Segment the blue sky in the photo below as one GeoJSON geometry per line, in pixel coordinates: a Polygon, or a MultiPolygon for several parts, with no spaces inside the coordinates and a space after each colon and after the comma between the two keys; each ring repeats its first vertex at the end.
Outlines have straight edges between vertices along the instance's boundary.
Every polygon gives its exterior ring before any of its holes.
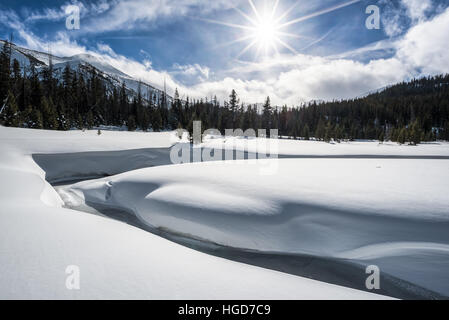
{"type": "Polygon", "coordinates": [[[327,100],[352,97],[389,84],[419,75],[448,72],[446,62],[439,52],[447,52],[442,36],[448,24],[448,2],[443,0],[309,0],[213,0],[129,0],[65,1],[43,0],[39,1],[23,0],[10,1],[0,0],[0,37],[6,38],[12,31],[17,44],[41,51],[50,45],[54,54],[68,56],[81,53],[97,54],[122,71],[159,87],[166,80],[170,91],[177,86],[183,95],[201,97],[215,94],[224,99],[232,88],[236,89],[244,101],[250,103],[262,101],[264,96],[270,95],[275,103],[291,105],[314,99],[327,100]],[[65,10],[68,5],[78,5],[81,9],[80,30],[67,30],[65,24],[67,16],[65,10]],[[366,9],[371,4],[380,8],[381,25],[379,30],[368,30],[365,25],[366,9]],[[279,29],[283,34],[271,35],[271,29],[294,20],[301,20],[279,29]],[[275,21],[289,9],[288,14],[276,23],[253,23],[259,13],[262,21],[275,21]],[[267,14],[276,4],[276,9],[272,15],[267,14]],[[235,41],[243,37],[248,39],[235,41]]]}

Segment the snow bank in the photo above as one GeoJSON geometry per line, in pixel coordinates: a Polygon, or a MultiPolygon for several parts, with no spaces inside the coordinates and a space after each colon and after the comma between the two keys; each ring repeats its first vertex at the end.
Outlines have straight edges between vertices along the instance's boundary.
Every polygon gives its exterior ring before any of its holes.
{"type": "Polygon", "coordinates": [[[149,226],[170,232],[227,246],[268,252],[304,254],[376,264],[394,277],[449,296],[449,201],[446,194],[449,189],[449,173],[446,160],[336,159],[279,159],[279,170],[275,175],[267,177],[259,174],[258,166],[245,161],[202,163],[142,169],[99,180],[82,182],[61,189],[65,196],[79,202],[111,208],[118,208],[134,213],[149,226]]]}
{"type": "MultiPolygon", "coordinates": [[[[156,148],[168,148],[173,142],[171,133],[152,134],[115,132],[104,132],[100,137],[94,132],[53,132],[34,130],[13,129],[0,127],[0,144],[2,152],[0,156],[0,261],[0,299],[7,299],[223,299],[380,299],[385,297],[234,262],[207,255],[176,244],[126,224],[94,215],[61,208],[62,200],[44,179],[46,173],[33,161],[32,154],[70,154],[85,152],[105,152],[156,148]],[[65,285],[67,277],[66,268],[72,265],[78,266],[80,270],[80,290],[68,290],[65,285]]],[[[133,180],[127,192],[140,192],[137,199],[149,194],[147,188],[152,188],[149,181],[143,181],[143,186],[133,180]]],[[[233,195],[227,201],[236,201],[239,210],[242,205],[251,206],[255,203],[246,202],[246,196],[233,195]]],[[[103,191],[103,186],[97,194],[98,186],[94,184],[86,194],[99,198],[103,191]]],[[[74,173],[93,171],[88,163],[81,163],[85,169],[74,173]]],[[[55,158],[53,165],[63,171],[63,166],[56,165],[64,158],[55,158]]],[[[183,205],[187,198],[178,198],[178,205],[183,205]]],[[[111,172],[118,171],[117,167],[104,170],[111,172]]],[[[104,168],[115,164],[105,161],[104,168]]],[[[261,208],[269,206],[267,202],[260,204],[261,208]]],[[[157,198],[164,199],[164,191],[157,198]]]]}
{"type": "MultiPolygon", "coordinates": [[[[282,139],[277,140],[276,153],[286,156],[360,156],[371,156],[380,157],[384,156],[397,157],[449,157],[449,143],[445,142],[424,143],[417,146],[401,145],[390,142],[380,143],[376,141],[362,141],[335,143],[328,143],[316,141],[295,140],[282,139]]],[[[250,152],[257,152],[261,139],[234,137],[219,138],[213,137],[207,137],[203,146],[211,148],[244,150],[250,152]]]]}

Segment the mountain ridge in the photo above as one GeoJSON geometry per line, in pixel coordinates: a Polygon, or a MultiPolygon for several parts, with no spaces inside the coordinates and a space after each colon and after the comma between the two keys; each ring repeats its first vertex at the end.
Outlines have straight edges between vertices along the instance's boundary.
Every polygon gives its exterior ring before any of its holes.
{"type": "MultiPolygon", "coordinates": [[[[33,64],[38,69],[49,66],[51,62],[56,74],[62,74],[62,70],[68,65],[73,71],[92,70],[97,72],[105,81],[110,89],[114,87],[118,89],[124,84],[128,93],[136,97],[140,88],[144,99],[148,101],[151,99],[158,104],[165,94],[168,106],[170,106],[173,100],[171,96],[167,95],[165,91],[157,88],[151,84],[145,82],[141,80],[136,79],[106,62],[101,59],[101,57],[86,53],[65,57],[61,57],[48,53],[21,47],[13,43],[11,45],[11,60],[17,59],[22,67],[29,67],[33,64]]],[[[0,51],[6,42],[0,39],[0,51]]]]}

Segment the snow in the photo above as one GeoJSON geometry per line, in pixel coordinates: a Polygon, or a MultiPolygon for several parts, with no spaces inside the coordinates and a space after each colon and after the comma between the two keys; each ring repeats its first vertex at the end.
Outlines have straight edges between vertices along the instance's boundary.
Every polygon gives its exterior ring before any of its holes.
{"type": "MultiPolygon", "coordinates": [[[[140,87],[143,97],[147,99],[147,93],[151,98],[156,97],[156,104],[162,99],[163,91],[156,88],[150,84],[143,82],[128,75],[124,72],[119,70],[111,65],[101,55],[84,54],[80,54],[69,57],[60,57],[41,52],[12,45],[12,59],[17,59],[22,67],[30,67],[30,58],[33,58],[40,62],[38,68],[43,65],[49,65],[51,60],[53,64],[56,78],[62,79],[62,71],[68,64],[72,70],[83,72],[81,66],[89,66],[95,68],[106,80],[106,86],[112,85],[118,89],[125,83],[126,88],[136,95],[140,87]]],[[[0,40],[0,50],[3,48],[4,42],[0,40]]],[[[172,98],[167,96],[168,107],[172,98]]]]}
{"type": "MultiPolygon", "coordinates": [[[[161,150],[167,150],[175,141],[174,133],[148,133],[104,132],[99,136],[93,131],[81,131],[61,132],[0,127],[0,176],[0,295],[1,299],[260,299],[383,299],[387,297],[231,261],[202,253],[174,243],[130,225],[100,216],[64,208],[61,198],[45,179],[46,174],[53,175],[54,179],[71,177],[64,176],[64,162],[68,161],[75,168],[70,172],[74,175],[85,175],[96,172],[101,166],[106,174],[125,172],[141,166],[151,165],[151,159],[155,159],[154,165],[164,164],[161,150]],[[64,270],[71,265],[79,266],[81,290],[68,290],[65,285],[67,275],[64,270]],[[106,159],[108,155],[130,159],[117,166],[114,161],[98,163],[98,159],[106,159]],[[41,155],[40,164],[47,167],[48,173],[35,163],[36,155],[41,155]],[[87,160],[82,160],[80,153],[85,153],[87,160]]],[[[117,176],[79,184],[78,193],[104,203],[111,199],[124,205],[134,198],[138,206],[157,201],[164,210],[171,206],[169,194],[180,191],[193,193],[204,192],[209,199],[195,204],[185,196],[175,196],[173,205],[188,209],[183,218],[181,212],[166,219],[159,215],[160,223],[175,228],[180,227],[179,222],[186,221],[185,231],[192,231],[203,236],[229,238],[228,230],[217,231],[217,224],[203,225],[195,218],[190,222],[183,220],[200,206],[206,211],[197,210],[202,217],[207,210],[215,212],[220,221],[239,219],[243,222],[267,218],[279,219],[278,206],[281,202],[275,195],[262,200],[268,189],[260,185],[262,193],[258,195],[242,169],[234,174],[233,187],[225,185],[231,177],[218,183],[233,168],[225,169],[224,164],[205,164],[166,166],[134,171],[117,176]],[[125,193],[103,193],[110,187],[124,188],[125,193]],[[234,202],[227,212],[220,212],[227,202],[234,202]],[[215,181],[205,174],[220,174],[215,181]],[[161,189],[151,196],[150,188],[161,189]],[[165,182],[167,189],[160,188],[165,182]],[[200,189],[189,189],[191,185],[200,189]],[[222,191],[225,197],[219,199],[222,191]],[[242,209],[246,216],[239,214],[242,209]]],[[[434,209],[430,219],[445,219],[444,210],[434,209]]],[[[241,223],[236,233],[245,228],[255,234],[256,229],[241,223]]],[[[254,182],[260,181],[261,177],[253,176],[254,182]]],[[[174,210],[165,210],[170,215],[174,210]]]]}
{"type": "Polygon", "coordinates": [[[391,266],[385,264],[385,269],[391,269],[389,274],[447,296],[449,292],[449,202],[447,195],[449,188],[449,172],[446,160],[350,159],[280,159],[277,174],[268,177],[258,174],[258,166],[244,161],[200,163],[144,169],[98,180],[81,182],[61,189],[69,203],[84,202],[135,213],[148,226],[226,246],[267,252],[303,254],[329,258],[360,260],[384,267],[384,261],[395,259],[391,266]],[[418,263],[422,266],[418,271],[409,269],[418,263]],[[426,257],[425,262],[421,262],[422,256],[426,257]],[[435,278],[440,280],[434,285],[435,278]]]}
{"type": "MultiPolygon", "coordinates": [[[[331,144],[322,142],[313,141],[281,139],[274,145],[276,148],[275,153],[286,156],[330,157],[341,156],[348,156],[393,157],[410,157],[414,156],[427,157],[449,157],[449,144],[445,142],[423,143],[418,146],[402,145],[391,142],[386,142],[381,144],[377,141],[362,141],[335,143],[331,144]]],[[[251,152],[256,152],[261,142],[261,139],[234,137],[227,137],[224,139],[219,139],[208,137],[203,146],[209,148],[245,150],[251,152]]],[[[261,143],[269,144],[269,141],[261,143]]]]}
{"type": "Polygon", "coordinates": [[[80,54],[67,58],[65,58],[66,62],[72,63],[76,65],[77,64],[88,63],[98,69],[103,71],[104,72],[109,74],[113,74],[122,77],[129,77],[129,76],[122,72],[114,68],[107,63],[103,61],[102,61],[101,57],[97,57],[89,54],[80,54]]]}
{"type": "Polygon", "coordinates": [[[334,211],[353,212],[360,215],[371,215],[409,219],[422,219],[428,221],[449,221],[449,212],[447,194],[449,186],[447,162],[440,160],[394,160],[385,159],[375,160],[317,159],[279,159],[279,168],[275,175],[269,177],[258,175],[258,165],[242,162],[215,162],[142,169],[92,182],[88,181],[77,184],[73,188],[81,188],[101,189],[102,196],[112,184],[112,192],[121,195],[121,200],[136,204],[138,194],[132,191],[129,196],[122,196],[134,183],[143,189],[144,201],[154,201],[210,210],[220,209],[227,213],[250,216],[274,216],[283,214],[283,206],[288,205],[312,206],[321,207],[334,211]]]}

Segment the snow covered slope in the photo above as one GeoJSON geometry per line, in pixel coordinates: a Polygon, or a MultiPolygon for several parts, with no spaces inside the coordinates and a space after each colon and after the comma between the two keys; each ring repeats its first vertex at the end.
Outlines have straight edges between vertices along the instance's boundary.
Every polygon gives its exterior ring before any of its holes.
{"type": "MultiPolygon", "coordinates": [[[[45,180],[45,173],[33,160],[32,154],[79,152],[107,152],[129,150],[145,150],[167,148],[173,143],[173,135],[169,133],[153,134],[118,132],[104,132],[100,137],[94,132],[54,132],[0,127],[0,200],[2,204],[0,211],[0,298],[69,299],[114,299],[118,298],[155,299],[319,299],[380,299],[385,297],[234,262],[204,254],[176,244],[129,225],[98,216],[62,208],[62,201],[56,192],[45,180]],[[66,268],[72,265],[78,266],[80,270],[80,290],[67,290],[66,285],[66,268]]],[[[78,172],[87,172],[89,168],[80,168],[78,172]]],[[[125,162],[121,170],[127,171],[125,162]]],[[[129,163],[130,168],[134,167],[136,163],[129,163]]],[[[143,161],[148,164],[148,157],[143,161]]]]}
{"type": "MultiPolygon", "coordinates": [[[[83,54],[76,55],[69,57],[60,57],[46,53],[28,49],[14,45],[12,45],[12,59],[17,59],[22,67],[29,67],[31,63],[34,63],[38,69],[44,66],[48,66],[52,62],[54,66],[55,76],[62,80],[62,70],[68,65],[72,69],[83,73],[85,77],[90,77],[90,70],[95,70],[105,82],[106,86],[110,89],[114,87],[119,88],[124,82],[127,89],[130,94],[137,94],[139,87],[144,98],[148,98],[155,99],[157,104],[161,100],[164,93],[162,90],[156,88],[152,85],[133,78],[124,72],[117,69],[110,65],[104,58],[99,55],[83,54]]],[[[170,107],[172,98],[167,95],[167,102],[170,107]]],[[[0,40],[0,49],[1,51],[5,42],[0,40]]]]}
{"type": "Polygon", "coordinates": [[[398,278],[449,297],[449,201],[447,194],[449,187],[448,160],[332,159],[280,159],[277,174],[268,177],[259,174],[258,165],[241,162],[211,162],[143,169],[93,181],[81,182],[59,190],[64,202],[73,207],[85,203],[94,207],[117,209],[136,215],[147,225],[170,233],[236,248],[290,254],[305,254],[320,257],[355,260],[377,265],[385,272],[398,278]]]}

